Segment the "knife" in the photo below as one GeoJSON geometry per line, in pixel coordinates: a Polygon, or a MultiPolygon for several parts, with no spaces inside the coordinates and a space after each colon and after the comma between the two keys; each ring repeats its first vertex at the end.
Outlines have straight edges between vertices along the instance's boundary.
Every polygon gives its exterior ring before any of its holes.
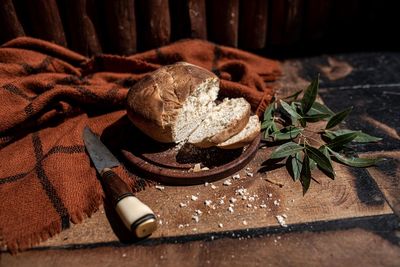
{"type": "Polygon", "coordinates": [[[151,234],[157,229],[156,218],[153,212],[150,208],[135,197],[127,184],[111,169],[120,165],[120,163],[110,151],[90,129],[90,128],[86,126],[83,133],[83,138],[86,149],[97,171],[102,178],[103,186],[105,190],[106,196],[110,200],[125,226],[138,238],[143,238],[151,234]]]}

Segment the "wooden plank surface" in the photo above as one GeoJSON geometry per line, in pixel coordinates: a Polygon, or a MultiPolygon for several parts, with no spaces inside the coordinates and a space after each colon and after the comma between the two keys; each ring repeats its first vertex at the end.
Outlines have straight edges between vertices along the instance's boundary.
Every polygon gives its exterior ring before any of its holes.
{"type": "Polygon", "coordinates": [[[223,185],[225,179],[214,183],[215,188],[203,185],[179,187],[166,186],[162,189],[149,188],[138,194],[139,198],[153,208],[159,219],[159,228],[150,239],[134,242],[107,205],[81,224],[76,225],[29,251],[13,256],[2,254],[1,262],[7,266],[52,266],[65,263],[86,266],[94,262],[98,265],[118,264],[123,265],[135,264],[147,266],[177,266],[207,265],[214,266],[236,266],[246,264],[256,265],[297,266],[301,265],[318,266],[348,266],[356,263],[365,266],[398,266],[400,262],[399,201],[400,184],[398,175],[400,166],[398,127],[398,105],[394,105],[400,92],[400,79],[396,74],[400,66],[400,55],[387,54],[361,55],[336,55],[333,61],[326,57],[309,58],[284,62],[285,77],[281,81],[280,96],[304,87],[317,72],[321,72],[321,99],[337,112],[352,103],[355,107],[354,113],[347,122],[346,126],[352,129],[361,129],[373,134],[383,136],[385,141],[366,146],[360,146],[361,156],[384,155],[390,159],[375,168],[357,169],[335,164],[337,176],[335,182],[320,174],[314,176],[321,184],[313,183],[309,192],[303,197],[300,183],[294,183],[283,168],[271,168],[266,172],[258,172],[262,164],[271,152],[272,148],[260,149],[255,158],[247,167],[239,172],[241,179],[231,179],[231,185],[223,185]],[[286,216],[287,227],[283,227],[277,220],[276,215],[286,216]],[[231,213],[228,209],[232,197],[236,199],[231,213]],[[245,198],[240,193],[242,188],[246,189],[245,198]],[[380,116],[382,105],[385,109],[384,116],[380,116]],[[377,98],[386,102],[376,105],[377,98]],[[213,201],[209,206],[205,205],[206,200],[213,201]],[[386,62],[379,66],[373,62],[386,62]],[[192,218],[197,215],[198,223],[192,218]]]}

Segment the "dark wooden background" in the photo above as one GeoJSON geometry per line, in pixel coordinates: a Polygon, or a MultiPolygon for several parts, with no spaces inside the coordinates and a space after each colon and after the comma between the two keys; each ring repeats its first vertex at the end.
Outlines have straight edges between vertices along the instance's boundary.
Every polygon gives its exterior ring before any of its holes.
{"type": "Polygon", "coordinates": [[[126,55],[164,45],[183,38],[196,38],[205,39],[221,44],[240,48],[273,57],[289,57],[294,55],[367,50],[397,50],[400,44],[395,34],[400,21],[397,12],[400,6],[399,1],[347,0],[231,0],[115,0],[0,0],[0,44],[19,36],[31,36],[47,40],[68,47],[77,52],[90,56],[101,53],[109,53],[126,55]]]}

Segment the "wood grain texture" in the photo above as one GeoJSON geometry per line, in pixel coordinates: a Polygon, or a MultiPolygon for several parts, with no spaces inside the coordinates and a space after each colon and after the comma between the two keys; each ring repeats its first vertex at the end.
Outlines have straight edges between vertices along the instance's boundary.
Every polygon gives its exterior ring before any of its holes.
{"type": "Polygon", "coordinates": [[[24,36],[25,34],[21,24],[18,19],[12,0],[0,0],[0,29],[1,27],[0,34],[0,44],[7,41],[20,36],[24,36]]]}
{"type": "Polygon", "coordinates": [[[190,35],[192,38],[207,39],[207,34],[206,13],[206,7],[205,0],[188,0],[188,8],[190,24],[190,35]]]}
{"type": "Polygon", "coordinates": [[[105,0],[105,18],[106,38],[109,49],[107,52],[119,54],[124,55],[128,55],[133,54],[137,51],[136,20],[135,11],[134,0],[129,0],[117,1],[105,0]]]}
{"type": "Polygon", "coordinates": [[[245,265],[252,266],[351,266],[358,265],[367,267],[371,266],[397,266],[400,261],[400,248],[384,238],[385,231],[377,232],[361,229],[351,229],[323,232],[279,233],[249,237],[227,237],[214,240],[155,244],[138,244],[118,246],[101,246],[88,249],[70,249],[34,250],[21,253],[14,256],[7,254],[3,254],[0,263],[4,266],[45,266],[62,266],[66,265],[81,266],[177,266],[241,266],[245,265]]]}
{"type": "Polygon", "coordinates": [[[235,47],[239,46],[238,45],[238,36],[239,14],[239,0],[221,0],[217,1],[207,1],[207,27],[208,35],[210,40],[219,44],[235,47]]]}
{"type": "Polygon", "coordinates": [[[268,18],[268,1],[262,0],[255,0],[253,1],[241,1],[240,4],[239,36],[239,43],[240,47],[247,49],[260,49],[264,48],[266,41],[268,18]]]}
{"type": "Polygon", "coordinates": [[[65,35],[56,0],[47,0],[27,1],[17,0],[13,2],[16,5],[18,16],[23,24],[26,35],[46,40],[63,46],[67,46],[67,43],[65,35]]]}
{"type": "MultiPolygon", "coordinates": [[[[213,183],[214,187],[202,185],[180,187],[166,186],[162,191],[153,187],[137,194],[141,201],[151,207],[158,216],[159,228],[151,237],[155,240],[163,238],[185,237],[202,234],[207,235],[229,233],[233,231],[242,231],[260,229],[267,231],[279,231],[288,233],[298,225],[321,224],[322,228],[331,221],[361,220],[376,216],[392,216],[393,212],[379,188],[372,178],[365,169],[356,169],[333,163],[338,177],[333,181],[317,170],[314,177],[319,183],[313,182],[308,193],[303,197],[300,182],[294,183],[281,163],[265,165],[262,169],[263,162],[268,158],[274,148],[259,149],[253,161],[240,171],[240,179],[226,178],[231,180],[231,185],[224,185],[225,179],[213,183]],[[287,228],[281,226],[277,220],[278,215],[286,215],[287,228]],[[198,223],[193,219],[193,215],[198,215],[198,223]],[[230,204],[233,204],[233,212],[229,211],[230,204]],[[207,199],[212,201],[209,205],[205,204],[207,199]],[[248,193],[243,193],[242,189],[246,189],[248,193]],[[201,214],[195,211],[200,210],[201,214]]],[[[118,242],[130,237],[120,231],[121,227],[106,205],[104,213],[96,213],[94,218],[63,232],[59,235],[41,244],[40,246],[60,246],[78,244],[96,244],[118,242]],[[97,225],[98,231],[89,230],[93,225],[97,225]]],[[[282,90],[280,94],[285,95],[307,83],[296,75],[300,71],[298,61],[284,63],[285,76],[282,80],[286,91],[282,90]]],[[[316,129],[321,126],[315,125],[316,129]]]]}
{"type": "Polygon", "coordinates": [[[184,38],[190,38],[207,39],[206,11],[205,0],[170,0],[169,3],[170,8],[171,26],[171,32],[173,40],[178,40],[184,38]]]}
{"type": "Polygon", "coordinates": [[[270,6],[271,26],[269,32],[268,39],[268,43],[275,45],[287,46],[297,42],[301,39],[302,30],[303,22],[303,16],[304,0],[286,0],[284,1],[271,1],[270,6]]]}
{"type": "Polygon", "coordinates": [[[380,189],[382,190],[389,204],[397,215],[400,216],[400,182],[400,151],[396,151],[388,152],[383,151],[377,152],[371,152],[363,154],[360,156],[373,157],[382,157],[387,159],[386,161],[380,164],[377,167],[369,168],[368,171],[370,174],[378,184],[380,189]]]}
{"type": "Polygon", "coordinates": [[[68,39],[69,47],[73,50],[78,52],[86,56],[92,56],[101,53],[102,49],[96,29],[91,16],[96,10],[95,2],[90,0],[74,0],[70,1],[64,0],[59,0],[59,6],[64,13],[64,23],[68,39]]]}
{"type": "Polygon", "coordinates": [[[141,50],[155,48],[169,43],[171,36],[171,21],[169,11],[169,5],[168,0],[136,0],[137,18],[137,23],[139,46],[141,50]]]}

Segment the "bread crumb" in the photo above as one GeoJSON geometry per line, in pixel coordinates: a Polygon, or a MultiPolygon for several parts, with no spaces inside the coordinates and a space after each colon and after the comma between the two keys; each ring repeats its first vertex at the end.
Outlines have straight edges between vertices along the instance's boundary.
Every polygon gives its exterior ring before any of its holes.
{"type": "Polygon", "coordinates": [[[211,187],[214,191],[215,189],[218,187],[212,184],[211,187]]]}
{"type": "Polygon", "coordinates": [[[196,163],[193,168],[193,172],[197,172],[201,171],[201,164],[200,163],[196,163]]]}
{"type": "Polygon", "coordinates": [[[212,203],[212,201],[210,200],[205,200],[204,203],[206,206],[210,206],[212,203]]]}
{"type": "Polygon", "coordinates": [[[207,187],[209,184],[208,182],[204,182],[206,183],[203,185],[207,187]]]}
{"type": "Polygon", "coordinates": [[[280,204],[278,200],[274,200],[273,204],[276,206],[279,206],[280,204]]]}
{"type": "Polygon", "coordinates": [[[234,213],[234,209],[230,206],[229,208],[228,206],[228,210],[230,213],[234,213]]]}
{"type": "Polygon", "coordinates": [[[269,193],[268,196],[270,198],[272,198],[272,193],[269,193]]]}
{"type": "Polygon", "coordinates": [[[192,218],[197,224],[199,221],[200,220],[198,215],[192,215],[192,218]]]}
{"type": "Polygon", "coordinates": [[[161,191],[165,189],[165,187],[160,185],[156,185],[155,188],[161,191]]]}
{"type": "Polygon", "coordinates": [[[251,172],[246,172],[246,174],[248,177],[252,177],[255,175],[251,172]]]}
{"type": "Polygon", "coordinates": [[[285,217],[283,215],[287,216],[284,214],[282,215],[277,215],[275,216],[279,224],[283,227],[288,227],[288,226],[285,221],[285,217]]]}
{"type": "Polygon", "coordinates": [[[220,199],[219,202],[220,205],[223,205],[225,203],[223,199],[220,199]]]}
{"type": "MultiPolygon", "coordinates": [[[[223,228],[223,224],[221,223],[219,223],[218,226],[219,228],[223,228]]],[[[213,236],[212,235],[212,237],[213,237],[213,236]]]]}
{"type": "Polygon", "coordinates": [[[267,208],[267,205],[265,204],[260,204],[260,208],[267,208]]]}
{"type": "Polygon", "coordinates": [[[234,203],[238,200],[236,198],[232,197],[231,197],[229,201],[232,203],[234,203]]]}
{"type": "Polygon", "coordinates": [[[240,188],[238,189],[234,192],[238,195],[243,196],[248,195],[247,189],[243,188],[240,188]]]}
{"type": "Polygon", "coordinates": [[[128,254],[124,253],[123,252],[122,257],[126,257],[127,255],[128,254]]]}
{"type": "Polygon", "coordinates": [[[184,228],[184,225],[183,224],[179,224],[178,227],[180,229],[184,228]]]}
{"type": "Polygon", "coordinates": [[[245,220],[241,223],[243,223],[243,225],[248,225],[247,221],[245,220]]]}
{"type": "Polygon", "coordinates": [[[198,200],[198,197],[194,195],[192,195],[191,198],[192,201],[194,201],[198,200]]]}
{"type": "Polygon", "coordinates": [[[223,184],[223,185],[228,186],[230,186],[232,183],[230,179],[228,179],[224,181],[223,184]]]}
{"type": "Polygon", "coordinates": [[[240,174],[236,174],[231,177],[234,179],[240,179],[240,174]]]}
{"type": "Polygon", "coordinates": [[[195,213],[198,213],[196,214],[201,215],[203,212],[201,210],[197,209],[196,208],[195,213]]]}
{"type": "Polygon", "coordinates": [[[250,208],[252,207],[252,204],[247,204],[247,207],[250,208]]]}

